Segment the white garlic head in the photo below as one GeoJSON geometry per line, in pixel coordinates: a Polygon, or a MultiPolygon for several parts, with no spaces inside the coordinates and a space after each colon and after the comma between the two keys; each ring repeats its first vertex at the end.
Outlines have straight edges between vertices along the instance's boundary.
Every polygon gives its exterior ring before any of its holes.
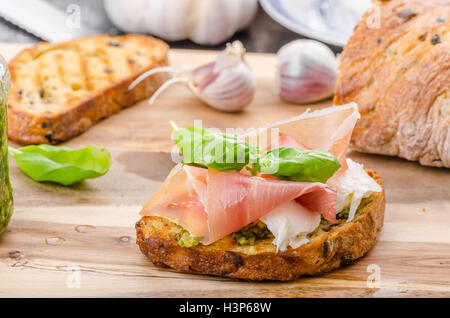
{"type": "Polygon", "coordinates": [[[127,33],[148,33],[169,41],[177,41],[187,39],[199,44],[215,45],[226,41],[236,32],[246,28],[254,18],[258,9],[258,0],[125,0],[103,0],[106,13],[115,26],[127,33]]]}
{"type": "Polygon", "coordinates": [[[329,97],[333,94],[338,74],[337,61],[333,52],[323,43],[313,40],[304,40],[302,39],[293,41],[285,45],[278,51],[277,56],[278,63],[277,68],[277,93],[285,100],[290,102],[303,104],[319,101],[329,97]]]}

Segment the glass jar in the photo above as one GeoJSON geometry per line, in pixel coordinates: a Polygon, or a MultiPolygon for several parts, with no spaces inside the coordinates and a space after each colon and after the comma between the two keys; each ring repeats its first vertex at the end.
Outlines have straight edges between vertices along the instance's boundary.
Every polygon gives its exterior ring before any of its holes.
{"type": "Polygon", "coordinates": [[[13,198],[9,175],[8,152],[7,118],[7,102],[10,85],[10,76],[7,63],[0,54],[0,138],[1,142],[0,149],[0,204],[1,202],[0,211],[0,234],[6,229],[13,212],[13,198]]]}

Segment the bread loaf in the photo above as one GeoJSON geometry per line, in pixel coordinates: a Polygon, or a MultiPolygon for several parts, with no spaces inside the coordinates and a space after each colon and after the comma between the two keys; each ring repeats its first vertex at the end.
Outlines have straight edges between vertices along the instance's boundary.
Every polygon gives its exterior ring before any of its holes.
{"type": "Polygon", "coordinates": [[[351,145],[354,149],[364,152],[396,156],[419,162],[424,165],[439,167],[450,167],[450,31],[450,0],[394,0],[390,1],[374,1],[374,6],[365,13],[345,47],[340,59],[339,74],[334,100],[335,105],[357,102],[362,116],[353,133],[351,145]]]}

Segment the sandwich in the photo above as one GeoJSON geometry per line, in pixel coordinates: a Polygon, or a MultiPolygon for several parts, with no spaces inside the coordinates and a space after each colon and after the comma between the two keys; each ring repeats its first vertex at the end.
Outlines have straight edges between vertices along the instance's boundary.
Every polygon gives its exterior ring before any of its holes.
{"type": "Polygon", "coordinates": [[[176,145],[182,154],[182,161],[174,167],[162,185],[140,212],[141,218],[136,225],[138,247],[156,266],[169,267],[178,271],[258,281],[263,280],[290,281],[305,275],[316,275],[350,264],[368,252],[374,245],[382,227],[385,208],[385,195],[380,178],[375,171],[364,169],[362,165],[345,157],[353,129],[360,116],[356,103],[332,107],[312,112],[308,111],[296,117],[239,134],[226,133],[196,126],[180,128],[172,123],[176,145]]]}

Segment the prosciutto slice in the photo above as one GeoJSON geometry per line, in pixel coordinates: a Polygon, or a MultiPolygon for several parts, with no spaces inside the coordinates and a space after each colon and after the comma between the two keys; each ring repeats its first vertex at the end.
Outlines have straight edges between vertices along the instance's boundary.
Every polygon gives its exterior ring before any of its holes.
{"type": "Polygon", "coordinates": [[[276,144],[270,144],[265,148],[268,150],[284,147],[298,148],[307,149],[311,149],[299,142],[294,138],[287,135],[283,133],[279,132],[279,136],[278,143],[276,144]]]}
{"type": "MultiPolygon", "coordinates": [[[[245,173],[237,172],[221,172],[211,169],[177,165],[171,172],[162,186],[139,213],[144,216],[156,215],[169,218],[190,232],[193,236],[200,237],[203,244],[210,244],[240,229],[246,225],[267,215],[278,207],[294,200],[313,213],[320,213],[331,222],[336,222],[336,193],[325,184],[319,183],[284,181],[273,178],[253,177],[245,173]]],[[[253,136],[245,135],[241,138],[260,137],[271,128],[278,128],[277,140],[268,138],[259,141],[262,151],[280,147],[296,147],[310,149],[320,149],[332,152],[342,163],[341,171],[346,169],[345,157],[352,130],[359,116],[356,104],[334,107],[314,112],[308,112],[289,120],[269,125],[253,136]]]]}
{"type": "Polygon", "coordinates": [[[268,149],[281,147],[283,140],[282,136],[285,135],[291,137],[304,148],[309,149],[320,149],[330,152],[338,158],[341,164],[341,168],[338,173],[344,172],[347,168],[347,164],[345,158],[352,132],[357,121],[360,117],[356,102],[341,106],[335,106],[311,112],[307,111],[300,115],[289,119],[271,124],[257,130],[241,136],[245,140],[251,143],[256,141],[263,151],[268,149]],[[273,129],[278,130],[279,134],[274,132],[273,129]],[[274,141],[274,137],[278,139],[274,141]]]}
{"type": "Polygon", "coordinates": [[[311,193],[314,193],[317,200],[315,207],[317,209],[312,210],[307,206],[304,207],[316,212],[326,214],[331,214],[334,209],[334,205],[336,201],[336,193],[321,183],[298,182],[284,181],[273,179],[266,179],[259,177],[246,176],[236,172],[220,172],[210,169],[208,176],[207,205],[209,233],[205,237],[205,243],[208,244],[228,235],[240,229],[244,226],[264,216],[277,207],[283,204],[311,193]]]}
{"type": "Polygon", "coordinates": [[[203,244],[210,244],[240,229],[244,226],[264,216],[277,207],[295,199],[299,200],[303,196],[314,193],[314,198],[318,201],[304,200],[304,206],[309,210],[328,215],[333,215],[337,194],[324,184],[318,183],[284,181],[276,179],[267,179],[245,175],[237,172],[219,172],[215,170],[185,166],[181,167],[177,166],[176,170],[141,211],[141,215],[156,215],[169,218],[182,226],[195,236],[200,237],[203,244]]]}
{"type": "Polygon", "coordinates": [[[198,194],[193,185],[189,180],[186,171],[183,166],[180,164],[174,167],[159,190],[154,194],[141,211],[140,214],[144,216],[160,216],[165,217],[173,221],[189,231],[193,236],[202,237],[208,230],[208,226],[207,222],[208,216],[198,194]]]}

